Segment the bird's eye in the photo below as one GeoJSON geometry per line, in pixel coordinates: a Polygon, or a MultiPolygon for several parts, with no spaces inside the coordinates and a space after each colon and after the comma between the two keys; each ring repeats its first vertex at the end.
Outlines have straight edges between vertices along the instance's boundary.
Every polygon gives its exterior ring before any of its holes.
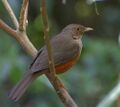
{"type": "Polygon", "coordinates": [[[75,30],[80,31],[80,28],[79,27],[75,30]]]}

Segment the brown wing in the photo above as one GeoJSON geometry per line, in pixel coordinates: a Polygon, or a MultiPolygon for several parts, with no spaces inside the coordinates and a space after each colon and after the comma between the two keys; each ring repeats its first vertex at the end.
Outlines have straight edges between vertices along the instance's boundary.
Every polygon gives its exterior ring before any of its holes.
{"type": "MultiPolygon", "coordinates": [[[[43,47],[39,52],[35,59],[34,60],[30,67],[30,71],[33,72],[41,71],[47,69],[48,69],[48,56],[47,52],[46,47],[43,47]]],[[[80,50],[77,48],[75,48],[71,51],[65,52],[67,51],[63,52],[57,51],[58,52],[54,51],[53,51],[54,54],[53,55],[55,66],[57,65],[66,63],[66,62],[76,56],[80,50]]],[[[54,48],[52,49],[54,50],[54,48]]]]}

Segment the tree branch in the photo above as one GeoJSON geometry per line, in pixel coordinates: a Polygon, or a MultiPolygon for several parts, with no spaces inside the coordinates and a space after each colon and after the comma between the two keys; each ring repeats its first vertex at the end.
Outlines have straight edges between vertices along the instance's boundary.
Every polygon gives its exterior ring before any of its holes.
{"type": "Polygon", "coordinates": [[[47,73],[46,75],[51,83],[55,89],[59,97],[63,103],[66,107],[77,107],[76,103],[73,101],[71,97],[68,93],[63,84],[58,78],[56,75],[55,71],[54,62],[53,58],[52,49],[49,38],[48,34],[49,32],[48,20],[46,10],[46,4],[45,0],[41,0],[41,9],[40,7],[41,12],[44,25],[44,37],[48,53],[48,58],[50,73],[47,73]]]}
{"type": "Polygon", "coordinates": [[[29,0],[23,0],[23,2],[20,14],[19,25],[19,30],[21,31],[25,31],[26,30],[27,18],[28,10],[29,0]]]}
{"type": "Polygon", "coordinates": [[[49,31],[48,18],[46,12],[46,7],[45,3],[46,5],[45,0],[41,0],[41,6],[40,10],[42,15],[42,18],[44,26],[44,38],[47,50],[48,54],[48,59],[49,65],[50,73],[53,73],[51,74],[55,76],[56,75],[55,70],[53,57],[52,48],[50,43],[49,36],[48,35],[49,31]]]}
{"type": "Polygon", "coordinates": [[[19,24],[15,15],[12,9],[11,8],[11,7],[8,2],[7,0],[2,0],[2,1],[4,5],[4,6],[8,12],[8,13],[10,16],[16,28],[17,29],[19,25],[19,24]]]}
{"type": "Polygon", "coordinates": [[[65,88],[63,84],[58,78],[57,76],[53,78],[53,75],[49,74],[46,75],[53,86],[55,88],[56,92],[58,95],[60,99],[66,107],[77,107],[76,103],[74,101],[69,94],[65,88]]]}
{"type": "Polygon", "coordinates": [[[16,32],[17,34],[15,37],[15,38],[20,44],[28,54],[34,58],[37,54],[39,52],[37,50],[31,42],[28,37],[26,33],[27,32],[22,32],[18,31],[16,32]]]}

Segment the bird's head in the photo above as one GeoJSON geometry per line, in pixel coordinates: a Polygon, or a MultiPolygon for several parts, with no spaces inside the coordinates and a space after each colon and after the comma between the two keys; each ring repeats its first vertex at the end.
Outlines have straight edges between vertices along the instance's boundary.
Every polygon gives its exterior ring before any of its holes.
{"type": "Polygon", "coordinates": [[[84,32],[89,32],[87,31],[93,30],[93,28],[87,27],[81,26],[83,25],[75,24],[71,24],[69,25],[68,25],[64,28],[62,32],[66,32],[65,33],[67,32],[72,34],[72,38],[75,39],[80,39],[82,36],[84,32]]]}

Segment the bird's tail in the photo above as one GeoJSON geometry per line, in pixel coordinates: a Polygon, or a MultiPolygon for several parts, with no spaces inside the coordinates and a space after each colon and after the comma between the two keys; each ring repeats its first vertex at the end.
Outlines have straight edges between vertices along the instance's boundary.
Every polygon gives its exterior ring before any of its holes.
{"type": "Polygon", "coordinates": [[[29,75],[25,75],[25,77],[13,88],[9,94],[9,98],[15,101],[18,101],[24,93],[30,84],[35,78],[34,79],[34,75],[28,74],[29,75]]]}

